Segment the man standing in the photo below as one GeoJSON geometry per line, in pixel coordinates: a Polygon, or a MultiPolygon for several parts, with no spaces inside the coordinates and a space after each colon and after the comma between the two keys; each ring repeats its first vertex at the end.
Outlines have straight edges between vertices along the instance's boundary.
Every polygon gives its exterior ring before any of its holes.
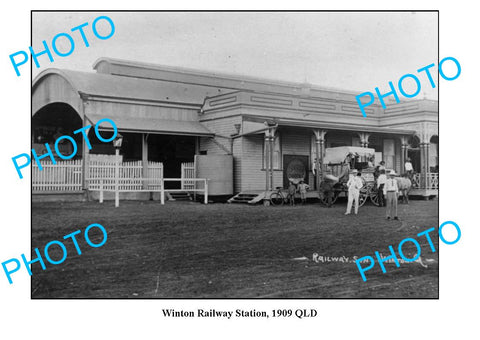
{"type": "Polygon", "coordinates": [[[394,220],[398,220],[397,213],[398,189],[397,182],[395,178],[396,174],[394,170],[391,170],[389,174],[388,173],[388,178],[383,188],[383,192],[386,197],[386,219],[390,220],[393,212],[394,220]]]}
{"type": "Polygon", "coordinates": [[[384,170],[380,170],[380,173],[377,179],[377,185],[378,199],[379,207],[381,207],[385,206],[384,191],[384,187],[387,180],[387,178],[385,172],[385,168],[382,169],[384,170]]]}
{"type": "Polygon", "coordinates": [[[360,190],[363,186],[363,182],[361,178],[361,173],[359,173],[355,168],[352,172],[352,175],[347,183],[348,191],[348,197],[347,210],[345,214],[345,215],[349,215],[350,214],[353,202],[355,202],[355,209],[354,211],[356,215],[358,213],[359,201],[359,196],[360,190]]]}

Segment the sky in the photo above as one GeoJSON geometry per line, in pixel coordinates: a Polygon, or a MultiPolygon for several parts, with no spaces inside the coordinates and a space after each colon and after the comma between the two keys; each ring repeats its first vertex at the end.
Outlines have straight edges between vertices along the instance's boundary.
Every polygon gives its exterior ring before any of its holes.
{"type": "MultiPolygon", "coordinates": [[[[32,48],[41,52],[43,39],[50,47],[55,34],[69,32],[75,42],[75,49],[69,57],[54,56],[54,62],[50,62],[46,56],[39,57],[40,68],[33,67],[33,79],[40,71],[51,67],[93,72],[92,65],[100,56],[215,72],[313,84],[321,87],[348,90],[358,92],[373,91],[376,86],[387,93],[389,80],[396,84],[402,75],[409,73],[418,75],[421,82],[420,98],[437,99],[437,91],[415,70],[438,61],[438,17],[436,12],[254,12],[233,13],[229,12],[83,12],[78,13],[60,12],[34,12],[32,20],[32,48]],[[110,39],[102,40],[95,37],[92,31],[92,23],[99,15],[106,15],[114,21],[115,33],[110,39]],[[88,26],[84,30],[91,47],[85,47],[78,31],[73,33],[70,29],[86,22],[88,26]]],[[[97,27],[100,34],[109,34],[109,27],[106,21],[99,21],[97,27]]],[[[57,49],[66,52],[70,46],[65,38],[57,40],[57,49]]],[[[405,82],[404,87],[407,92],[415,92],[414,82],[410,79],[405,82]]],[[[432,71],[435,81],[437,70],[436,66],[432,71]]]]}

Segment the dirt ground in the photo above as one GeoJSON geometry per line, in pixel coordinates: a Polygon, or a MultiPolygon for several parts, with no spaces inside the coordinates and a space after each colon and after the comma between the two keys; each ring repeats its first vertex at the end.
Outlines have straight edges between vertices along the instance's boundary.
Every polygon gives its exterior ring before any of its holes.
{"type": "MultiPolygon", "coordinates": [[[[82,254],[78,255],[71,240],[63,240],[69,255],[62,264],[54,265],[46,262],[47,269],[43,271],[38,263],[32,264],[32,298],[438,298],[438,202],[412,200],[409,205],[399,205],[399,221],[386,221],[384,209],[368,204],[360,208],[359,215],[344,216],[346,202],[338,202],[330,209],[316,203],[292,207],[273,207],[185,202],[169,202],[163,207],[156,201],[122,201],[119,208],[114,208],[113,202],[59,203],[32,203],[32,245],[42,252],[45,245],[77,230],[83,231],[76,237],[82,254]],[[388,257],[388,246],[392,245],[397,252],[399,242],[408,237],[417,239],[422,246],[421,263],[385,264],[388,273],[383,274],[377,263],[372,270],[366,272],[367,282],[363,281],[352,257],[374,256],[376,250],[388,257]],[[98,248],[88,246],[83,235],[84,229],[94,222],[104,226],[109,234],[106,244],[98,248]],[[425,237],[416,237],[418,233],[432,227],[436,230],[431,234],[437,252],[432,253],[425,237]]],[[[62,255],[59,247],[53,245],[48,252],[51,258],[58,260],[62,255]]],[[[411,258],[416,253],[414,245],[407,243],[402,250],[411,258]]],[[[103,238],[97,228],[93,229],[90,236],[95,243],[103,238]]]]}

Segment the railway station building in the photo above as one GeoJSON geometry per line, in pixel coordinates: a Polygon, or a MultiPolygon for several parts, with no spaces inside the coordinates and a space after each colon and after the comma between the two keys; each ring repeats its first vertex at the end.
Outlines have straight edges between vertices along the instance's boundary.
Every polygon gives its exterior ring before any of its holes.
{"type": "MultiPolygon", "coordinates": [[[[115,154],[114,146],[99,142],[91,128],[89,135],[92,148],[88,150],[80,134],[74,135],[73,131],[107,118],[114,121],[123,137],[123,142],[120,151],[124,177],[163,178],[182,178],[181,183],[165,182],[165,188],[181,185],[178,189],[188,191],[189,185],[188,179],[208,176],[212,182],[211,195],[233,196],[237,194],[272,190],[276,187],[285,187],[292,173],[300,174],[315,192],[325,166],[322,161],[326,147],[355,146],[375,149],[375,162],[386,161],[386,167],[403,174],[406,157],[411,158],[418,181],[413,193],[426,197],[438,194],[438,101],[422,99],[387,103],[386,109],[374,104],[365,109],[368,117],[363,117],[355,99],[356,93],[308,84],[230,75],[106,58],[101,58],[94,63],[92,72],[82,72],[62,69],[46,69],[35,78],[32,85],[32,147],[40,154],[45,152],[45,143],[53,143],[59,135],[70,134],[82,147],[73,160],[60,162],[56,165],[46,165],[42,172],[32,164],[32,191],[34,196],[57,195],[85,195],[92,177],[105,176],[115,154]]],[[[67,150],[71,146],[59,145],[67,150]]]]}

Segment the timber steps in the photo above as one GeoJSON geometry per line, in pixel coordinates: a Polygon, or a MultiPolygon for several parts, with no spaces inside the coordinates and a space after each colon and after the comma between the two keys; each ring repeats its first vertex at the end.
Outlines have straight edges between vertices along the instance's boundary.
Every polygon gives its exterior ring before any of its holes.
{"type": "Polygon", "coordinates": [[[227,202],[230,203],[241,203],[246,204],[246,203],[250,204],[254,204],[260,202],[264,197],[265,193],[264,191],[258,192],[253,191],[249,192],[245,191],[247,192],[241,192],[236,195],[228,200],[227,202]]]}

